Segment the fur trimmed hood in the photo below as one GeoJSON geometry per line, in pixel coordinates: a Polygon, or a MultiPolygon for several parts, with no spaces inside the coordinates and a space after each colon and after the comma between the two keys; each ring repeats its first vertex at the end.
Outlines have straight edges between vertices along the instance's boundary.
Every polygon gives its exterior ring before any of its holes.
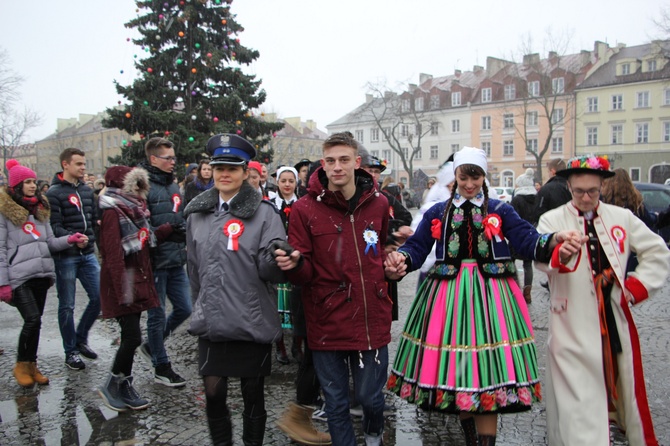
{"type": "MultiPolygon", "coordinates": [[[[124,193],[136,196],[146,200],[150,189],[149,176],[148,172],[144,169],[140,167],[130,168],[126,166],[114,166],[109,168],[105,174],[105,187],[112,187],[120,189],[124,193]]],[[[104,188],[100,194],[104,194],[104,188]]]]}
{"type": "MultiPolygon", "coordinates": [[[[250,184],[245,181],[242,185],[239,192],[230,202],[230,213],[236,217],[246,219],[254,215],[263,200],[261,196],[250,184]]],[[[184,211],[184,217],[187,218],[190,214],[208,212],[214,212],[219,202],[219,190],[214,187],[196,196],[187,206],[184,211]]]]}
{"type": "MultiPolygon", "coordinates": [[[[15,226],[22,226],[28,219],[29,213],[27,209],[15,202],[5,189],[0,189],[0,213],[15,226]]],[[[50,210],[45,207],[38,207],[35,218],[41,222],[48,222],[50,219],[50,210]]]]}

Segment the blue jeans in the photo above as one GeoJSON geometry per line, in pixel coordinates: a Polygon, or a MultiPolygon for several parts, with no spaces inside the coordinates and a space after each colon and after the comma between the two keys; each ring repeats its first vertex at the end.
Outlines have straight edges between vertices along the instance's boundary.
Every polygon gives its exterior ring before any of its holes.
{"type": "Polygon", "coordinates": [[[161,305],[148,311],[147,330],[147,337],[152,356],[152,362],[154,367],[170,362],[164,344],[164,340],[191,315],[192,309],[189,280],[183,267],[174,268],[164,269],[154,271],[155,286],[161,305]],[[171,302],[173,310],[166,321],[166,296],[171,302]]]}
{"type": "Polygon", "coordinates": [[[54,258],[56,273],[56,287],[59,301],[58,312],[58,320],[65,353],[67,355],[73,352],[78,352],[77,343],[87,343],[89,331],[100,313],[100,267],[96,255],[92,254],[70,256],[58,258],[54,258]],[[89,301],[77,327],[75,331],[74,315],[76,284],[77,278],[87,293],[89,301]]]}
{"type": "Polygon", "coordinates": [[[349,362],[351,362],[354,386],[355,399],[361,404],[363,411],[362,427],[365,434],[375,436],[381,436],[384,428],[384,419],[383,415],[384,401],[383,389],[387,379],[388,357],[388,346],[376,350],[364,351],[313,351],[313,359],[319,381],[325,397],[325,410],[327,414],[329,431],[334,445],[355,446],[356,441],[350,414],[349,389],[349,362]]]}

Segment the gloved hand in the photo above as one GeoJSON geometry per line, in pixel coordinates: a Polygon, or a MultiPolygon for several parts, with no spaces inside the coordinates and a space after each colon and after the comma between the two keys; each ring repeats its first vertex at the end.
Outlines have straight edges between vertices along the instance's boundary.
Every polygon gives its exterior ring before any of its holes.
{"type": "Polygon", "coordinates": [[[172,233],[167,240],[177,243],[186,243],[186,226],[185,221],[181,223],[169,223],[172,228],[172,233]]]}
{"type": "Polygon", "coordinates": [[[294,248],[289,244],[285,241],[283,241],[277,240],[272,243],[270,247],[270,251],[274,259],[278,255],[274,252],[278,249],[285,251],[285,255],[290,257],[291,254],[294,250],[294,248]]]}
{"type": "Polygon", "coordinates": [[[0,286],[0,300],[8,304],[11,302],[12,298],[12,290],[11,286],[7,285],[3,286],[0,286]]]}
{"type": "Polygon", "coordinates": [[[70,244],[74,244],[83,243],[88,241],[88,237],[83,234],[79,233],[76,233],[71,235],[67,238],[67,242],[70,244]]]}

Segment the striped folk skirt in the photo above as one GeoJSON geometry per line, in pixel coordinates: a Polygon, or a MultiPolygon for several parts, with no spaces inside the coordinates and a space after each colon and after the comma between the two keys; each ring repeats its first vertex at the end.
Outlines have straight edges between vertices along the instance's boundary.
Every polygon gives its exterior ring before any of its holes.
{"type": "Polygon", "coordinates": [[[405,324],[387,388],[402,398],[425,409],[456,413],[462,412],[483,413],[505,413],[529,410],[532,403],[541,400],[541,388],[538,375],[536,352],[529,313],[521,291],[512,277],[498,278],[483,277],[475,261],[463,261],[458,276],[452,279],[427,278],[420,287],[405,324]]]}
{"type": "MultiPolygon", "coordinates": [[[[293,327],[291,311],[291,301],[293,292],[293,288],[292,284],[287,282],[288,283],[282,283],[277,285],[278,305],[278,310],[280,317],[282,328],[292,329],[293,327]]],[[[300,296],[296,297],[300,299],[300,296]]]]}

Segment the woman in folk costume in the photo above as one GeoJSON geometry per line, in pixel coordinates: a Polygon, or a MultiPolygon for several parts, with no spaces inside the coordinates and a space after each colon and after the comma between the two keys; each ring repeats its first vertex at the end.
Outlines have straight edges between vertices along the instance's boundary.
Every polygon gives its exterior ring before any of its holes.
{"type": "Polygon", "coordinates": [[[426,212],[414,235],[395,253],[390,253],[386,265],[388,274],[403,275],[403,270],[412,271],[420,267],[436,242],[436,261],[419,289],[408,315],[387,387],[404,399],[426,409],[459,414],[468,446],[496,444],[497,414],[529,410],[533,402],[540,400],[541,395],[535,348],[530,318],[522,293],[514,279],[515,267],[505,237],[516,250],[529,258],[550,259],[552,248],[568,237],[567,233],[540,235],[531,225],[520,218],[509,205],[495,199],[489,199],[485,179],[487,164],[485,152],[480,149],[465,147],[454,155],[455,183],[451,199],[437,204],[426,212]]]}
{"type": "Polygon", "coordinates": [[[6,164],[8,175],[8,187],[0,189],[0,300],[9,304],[17,309],[24,321],[18,340],[17,353],[17,361],[13,371],[15,379],[20,386],[31,387],[36,383],[43,385],[49,384],[49,379],[41,373],[37,366],[37,356],[41,327],[41,319],[44,309],[48,290],[55,281],[55,267],[50,253],[64,250],[77,243],[87,243],[87,237],[79,233],[55,238],[50,223],[50,207],[48,201],[37,188],[36,174],[32,169],[20,165],[18,161],[11,159],[6,164]]]}
{"type": "MultiPolygon", "coordinates": [[[[277,192],[269,192],[269,201],[273,203],[278,211],[287,233],[288,231],[289,217],[292,205],[298,198],[296,194],[298,172],[293,167],[283,166],[277,169],[277,184],[278,188],[277,192]]],[[[294,288],[292,284],[286,282],[277,285],[278,297],[278,309],[280,316],[281,324],[283,329],[293,329],[292,308],[297,304],[301,304],[301,288],[294,288]]],[[[276,342],[277,349],[276,358],[281,364],[289,364],[289,359],[287,354],[283,334],[281,339],[276,342]]],[[[299,359],[302,355],[302,349],[301,345],[306,333],[299,334],[299,337],[294,333],[292,349],[291,349],[294,359],[299,359]]]]}
{"type": "Polygon", "coordinates": [[[624,430],[631,446],[655,446],[659,444],[654,431],[646,394],[639,339],[630,306],[639,304],[666,283],[670,261],[670,253],[663,240],[629,210],[599,201],[603,179],[613,176],[606,158],[584,154],[568,161],[567,168],[556,174],[566,178],[572,198],[570,202],[542,215],[537,228],[542,231],[575,230],[587,241],[575,255],[552,258],[551,262],[536,263],[537,267],[547,273],[551,291],[546,392],[548,441],[551,446],[609,446],[610,421],[624,430]],[[629,258],[636,253],[639,263],[628,275],[626,269],[629,258]]]}
{"type": "Polygon", "coordinates": [[[173,228],[168,222],[153,230],[150,225],[146,199],[149,189],[149,178],[146,169],[115,166],[107,169],[105,176],[106,187],[99,196],[99,207],[101,211],[100,236],[100,251],[102,259],[100,278],[101,307],[103,318],[116,318],[121,330],[121,341],[105,384],[97,390],[105,405],[116,411],[145,409],[150,403],[141,397],[133,385],[132,369],[135,350],[142,344],[140,321],[142,312],[158,306],[159,302],[155,287],[149,252],[150,248],[173,233],[173,228]]]}

